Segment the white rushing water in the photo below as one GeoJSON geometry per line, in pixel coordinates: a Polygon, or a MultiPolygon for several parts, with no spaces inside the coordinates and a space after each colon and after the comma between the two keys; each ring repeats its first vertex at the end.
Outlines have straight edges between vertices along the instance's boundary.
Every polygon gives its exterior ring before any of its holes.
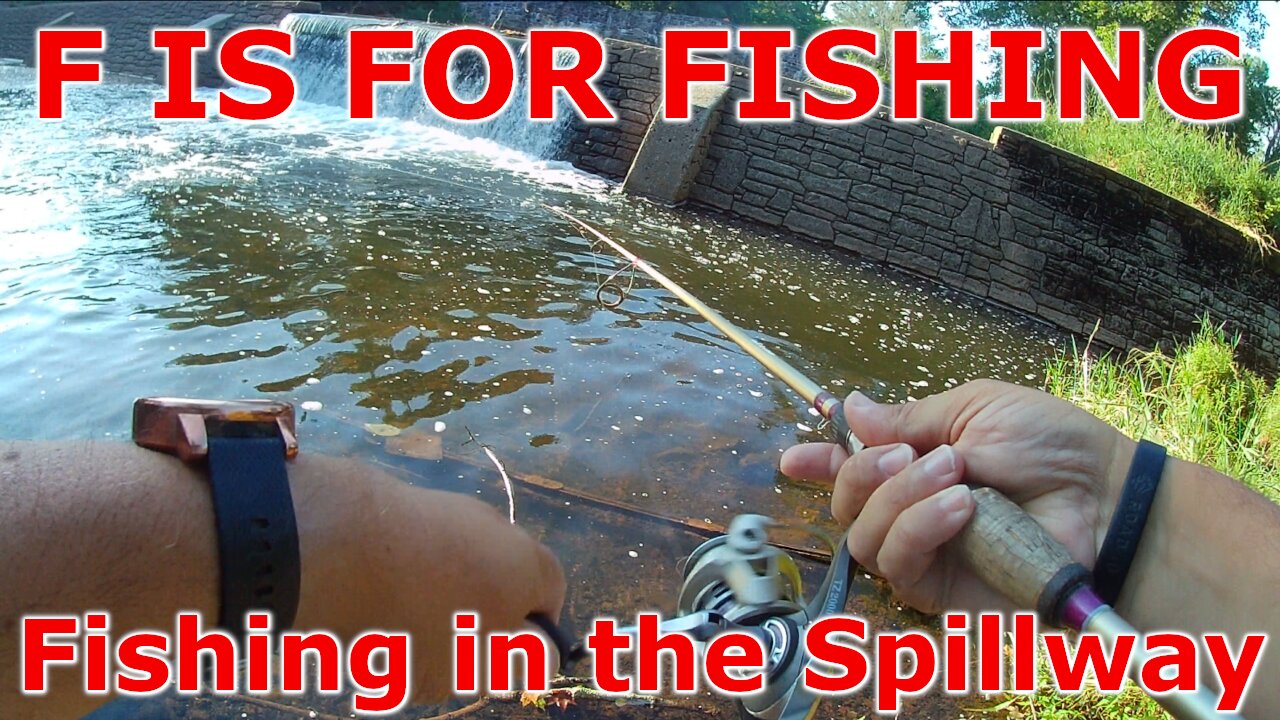
{"type": "MultiPolygon", "coordinates": [[[[556,121],[536,122],[528,120],[527,43],[514,44],[516,83],[511,100],[501,114],[488,122],[468,123],[451,121],[429,107],[424,97],[421,74],[422,57],[432,41],[449,28],[445,26],[357,17],[296,13],[286,17],[280,26],[295,37],[295,56],[289,66],[299,86],[299,96],[302,100],[343,108],[347,107],[348,62],[347,37],[352,28],[406,28],[415,31],[415,45],[412,51],[386,52],[378,58],[383,62],[410,62],[412,69],[412,81],[404,84],[382,84],[377,90],[377,116],[412,120],[431,127],[442,127],[464,137],[488,139],[539,158],[555,158],[574,114],[561,98],[556,121]]],[[[482,96],[487,83],[487,70],[481,56],[473,50],[464,50],[455,55],[452,65],[450,83],[461,100],[470,101],[482,96]]],[[[557,57],[558,66],[571,65],[574,55],[566,51],[557,57]]]]}

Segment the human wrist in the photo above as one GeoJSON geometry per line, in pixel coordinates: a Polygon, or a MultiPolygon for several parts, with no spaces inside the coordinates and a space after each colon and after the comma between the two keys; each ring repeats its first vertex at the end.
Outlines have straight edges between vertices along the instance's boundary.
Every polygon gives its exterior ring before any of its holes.
{"type": "Polygon", "coordinates": [[[1102,453],[1106,460],[1100,480],[1098,500],[1098,517],[1095,527],[1095,546],[1093,555],[1095,560],[1102,547],[1116,509],[1119,503],[1138,443],[1117,430],[1111,429],[1112,435],[1109,452],[1102,453]]]}
{"type": "Polygon", "coordinates": [[[368,524],[378,505],[377,497],[385,493],[387,484],[380,478],[370,478],[368,468],[352,461],[314,455],[300,455],[290,466],[290,484],[298,526],[301,575],[299,606],[294,626],[300,629],[324,629],[346,636],[361,630],[358,608],[370,607],[367,584],[351,582],[355,578],[369,575],[370,568],[364,567],[360,548],[364,547],[368,524]]]}
{"type": "Polygon", "coordinates": [[[1114,604],[1117,610],[1126,615],[1135,626],[1142,628],[1150,626],[1152,618],[1161,614],[1158,609],[1165,601],[1170,578],[1179,575],[1174,566],[1181,563],[1185,568],[1196,553],[1195,531],[1186,536],[1178,523],[1172,521],[1176,505],[1184,502],[1174,497],[1181,493],[1186,483],[1203,470],[1199,465],[1171,457],[1166,459],[1159,488],[1153,501],[1141,539],[1121,593],[1114,604]],[[1153,596],[1161,596],[1158,603],[1153,596]]]}

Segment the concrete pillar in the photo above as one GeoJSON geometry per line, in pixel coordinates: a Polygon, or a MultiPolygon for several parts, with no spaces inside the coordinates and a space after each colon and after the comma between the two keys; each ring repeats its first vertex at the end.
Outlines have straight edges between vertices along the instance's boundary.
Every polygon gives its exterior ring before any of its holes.
{"type": "MultiPolygon", "coordinates": [[[[215,13],[190,26],[191,29],[201,29],[209,31],[211,48],[216,48],[232,28],[226,27],[227,21],[233,18],[232,13],[215,13]]],[[[197,84],[202,87],[221,87],[227,84],[224,77],[218,70],[208,52],[199,61],[198,69],[197,84]]]]}
{"type": "Polygon", "coordinates": [[[686,122],[673,122],[662,119],[660,113],[656,114],[645,136],[622,186],[622,192],[650,197],[659,201],[672,204],[681,202],[686,198],[699,171],[711,134],[719,120],[721,108],[730,88],[726,85],[698,84],[691,88],[691,118],[686,122]]]}

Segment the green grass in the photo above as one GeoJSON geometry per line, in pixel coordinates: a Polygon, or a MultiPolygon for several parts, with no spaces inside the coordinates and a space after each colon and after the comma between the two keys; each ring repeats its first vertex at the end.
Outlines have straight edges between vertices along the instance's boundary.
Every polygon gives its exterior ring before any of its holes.
{"type": "Polygon", "coordinates": [[[1235,353],[1237,342],[1205,320],[1197,334],[1170,354],[1157,350],[1149,352],[1135,351],[1122,358],[1107,356],[1093,358],[1084,353],[1065,355],[1049,364],[1045,389],[1088,410],[1132,437],[1150,439],[1166,446],[1173,455],[1212,467],[1241,481],[1280,503],[1280,397],[1280,384],[1274,385],[1238,364],[1235,353]]]}
{"type": "Polygon", "coordinates": [[[1052,678],[1046,663],[1042,659],[1037,670],[1039,691],[1031,695],[1008,695],[1004,701],[989,710],[1015,720],[1167,720],[1169,717],[1160,706],[1131,684],[1118,694],[1103,694],[1087,683],[1080,694],[1071,695],[1059,694],[1052,689],[1052,678]]]}
{"type": "MultiPolygon", "coordinates": [[[[1280,496],[1280,383],[1272,384],[1236,363],[1236,341],[1205,319],[1197,335],[1170,353],[1134,351],[1122,356],[1091,357],[1087,351],[1064,354],[1049,364],[1045,389],[1093,413],[1133,438],[1146,438],[1165,445],[1172,455],[1213,467],[1240,480],[1278,503],[1280,496]]],[[[1038,693],[1007,696],[991,710],[1009,718],[1047,720],[1137,720],[1168,717],[1162,709],[1131,682],[1120,694],[1103,695],[1092,688],[1072,697],[1058,694],[1053,689],[1042,658],[1038,693]]]]}
{"type": "Polygon", "coordinates": [[[1144,121],[1135,123],[1118,122],[1104,109],[1092,103],[1085,122],[1065,123],[1050,117],[1046,122],[1021,125],[1017,129],[1135,179],[1214,216],[1244,232],[1262,252],[1275,252],[1280,238],[1280,176],[1268,174],[1259,158],[1244,156],[1220,138],[1210,137],[1202,127],[1180,122],[1160,105],[1153,90],[1149,88],[1144,121]]]}

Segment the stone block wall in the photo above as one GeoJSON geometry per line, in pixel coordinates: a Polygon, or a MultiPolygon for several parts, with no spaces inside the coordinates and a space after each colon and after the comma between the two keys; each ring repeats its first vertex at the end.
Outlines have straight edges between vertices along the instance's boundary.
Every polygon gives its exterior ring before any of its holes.
{"type": "MultiPolygon", "coordinates": [[[[462,3],[462,11],[467,23],[524,33],[531,28],[550,27],[568,27],[590,30],[601,37],[661,47],[663,30],[669,28],[729,28],[734,27],[727,19],[687,15],[667,12],[624,9],[601,2],[584,0],[478,0],[462,3]]],[[[802,52],[797,48],[780,53],[780,65],[784,76],[803,79],[802,52]]],[[[741,65],[749,64],[749,55],[735,48],[724,52],[722,56],[730,62],[741,65]]]]}
{"type": "Polygon", "coordinates": [[[607,177],[621,180],[628,173],[648,129],[659,108],[661,97],[659,54],[655,48],[624,41],[612,40],[607,43],[608,53],[605,70],[597,81],[596,86],[618,115],[618,122],[596,124],[578,123],[572,127],[561,151],[561,158],[584,170],[607,177]]]}
{"type": "MultiPolygon", "coordinates": [[[[105,71],[163,79],[163,55],[151,50],[151,30],[157,27],[185,28],[224,12],[232,16],[211,31],[211,47],[215,48],[227,32],[240,27],[257,25],[274,26],[289,12],[313,11],[319,7],[318,3],[301,0],[256,1],[216,0],[174,0],[142,3],[116,0],[102,2],[36,3],[0,8],[0,57],[21,59],[26,65],[34,65],[35,31],[56,21],[55,27],[78,28],[102,28],[106,30],[107,46],[103,62],[105,71]]],[[[222,79],[210,62],[204,62],[198,80],[201,85],[221,85],[222,79]]]]}
{"type": "MultiPolygon", "coordinates": [[[[734,104],[749,94],[745,69],[731,72],[731,88],[690,195],[692,201],[737,217],[784,229],[817,242],[830,243],[1024,313],[1083,337],[1100,321],[1097,341],[1119,348],[1167,346],[1189,336],[1204,313],[1242,335],[1245,360],[1273,372],[1280,364],[1280,277],[1275,260],[1261,262],[1254,245],[1238,231],[1196,209],[1104,167],[1014,131],[1002,130],[988,141],[934,122],[902,123],[889,120],[885,111],[855,125],[738,122],[734,104]]],[[[661,89],[658,49],[610,40],[610,63],[598,86],[623,117],[615,124],[576,127],[563,156],[583,169],[620,179],[627,174],[647,127],[659,110],[661,89]]],[[[794,98],[810,87],[784,80],[783,94],[794,98]]]]}

